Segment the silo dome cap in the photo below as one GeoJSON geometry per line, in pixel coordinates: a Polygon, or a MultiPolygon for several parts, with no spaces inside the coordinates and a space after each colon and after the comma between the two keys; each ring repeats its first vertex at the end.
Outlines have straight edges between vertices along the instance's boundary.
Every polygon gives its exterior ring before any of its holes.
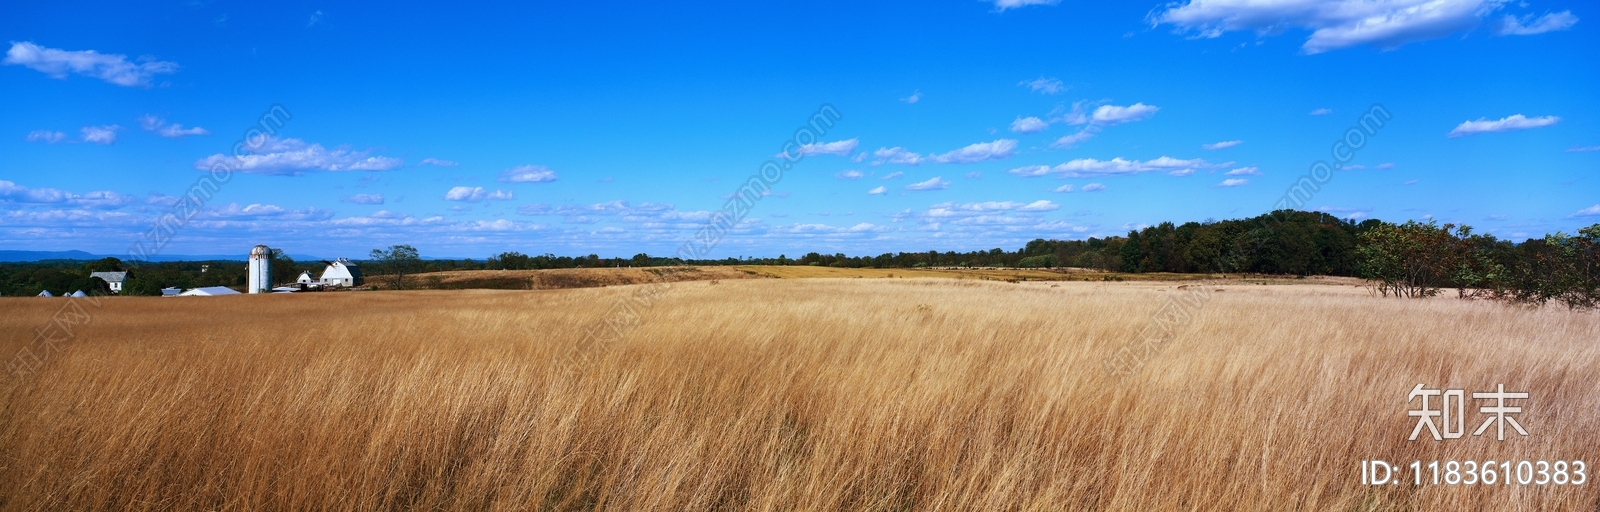
{"type": "Polygon", "coordinates": [[[253,247],[250,253],[251,256],[265,256],[270,255],[270,248],[265,245],[257,245],[253,247]]]}

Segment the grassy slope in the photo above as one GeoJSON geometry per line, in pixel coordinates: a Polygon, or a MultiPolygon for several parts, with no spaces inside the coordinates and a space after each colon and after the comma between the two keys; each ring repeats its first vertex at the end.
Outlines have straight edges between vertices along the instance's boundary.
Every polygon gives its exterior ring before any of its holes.
{"type": "MultiPolygon", "coordinates": [[[[1104,357],[1133,337],[1177,286],[1157,283],[1002,283],[967,280],[812,279],[679,283],[646,310],[628,338],[613,344],[585,344],[581,334],[619,293],[616,288],[539,291],[428,291],[169,299],[109,298],[39,374],[0,381],[0,510],[414,509],[813,510],[865,509],[1110,510],[1592,509],[1599,498],[1594,482],[1582,487],[1360,487],[1359,459],[1600,459],[1599,316],[1550,308],[1532,311],[1451,299],[1378,300],[1351,286],[1220,286],[1187,332],[1167,346],[1138,374],[1117,382],[1102,370],[1104,357]],[[1405,392],[1418,382],[1483,391],[1499,383],[1534,395],[1521,419],[1534,436],[1501,443],[1485,438],[1408,442],[1405,392]]],[[[0,308],[0,357],[15,353],[63,300],[2,298],[0,308]]]]}

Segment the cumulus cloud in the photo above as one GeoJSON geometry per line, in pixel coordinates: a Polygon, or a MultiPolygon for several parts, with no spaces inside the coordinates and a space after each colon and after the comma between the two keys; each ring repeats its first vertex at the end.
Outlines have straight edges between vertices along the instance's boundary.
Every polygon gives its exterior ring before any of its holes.
{"type": "Polygon", "coordinates": [[[1061,80],[1054,78],[1041,77],[1031,80],[1024,80],[1017,85],[1027,87],[1033,92],[1052,95],[1057,94],[1066,90],[1066,88],[1061,80]]]}
{"type": "Polygon", "coordinates": [[[65,134],[58,131],[40,130],[36,130],[29,133],[24,139],[28,142],[43,142],[49,144],[54,144],[60,142],[65,138],[65,134]]]}
{"type": "Polygon", "coordinates": [[[1233,187],[1245,185],[1249,183],[1249,179],[1237,178],[1226,179],[1215,186],[1220,187],[1233,187]]]}
{"type": "Polygon", "coordinates": [[[1010,139],[1001,139],[990,142],[984,143],[977,143],[939,155],[929,156],[930,160],[940,163],[959,163],[963,164],[1005,159],[1013,155],[1017,146],[1017,141],[1010,139]]]}
{"type": "Polygon", "coordinates": [[[498,189],[486,196],[488,200],[499,201],[514,200],[514,192],[498,189]]]}
{"type": "Polygon", "coordinates": [[[995,201],[960,203],[949,202],[932,205],[926,213],[927,217],[953,217],[988,214],[1003,212],[1038,212],[1051,211],[1059,209],[1059,205],[1048,200],[1038,200],[1030,203],[1025,203],[1014,201],[995,201]]]}
{"type": "Polygon", "coordinates": [[[866,194],[873,195],[883,195],[887,193],[887,188],[884,186],[879,186],[869,190],[866,194]]]}
{"type": "Polygon", "coordinates": [[[500,173],[498,180],[502,182],[515,183],[538,183],[549,182],[557,180],[557,176],[555,172],[547,167],[539,165],[524,165],[504,170],[500,173]]]}
{"type": "Polygon", "coordinates": [[[105,125],[103,126],[89,126],[81,128],[82,137],[85,142],[101,144],[113,144],[117,139],[117,132],[122,128],[117,125],[105,125]]]}
{"type": "Polygon", "coordinates": [[[1257,166],[1249,166],[1231,170],[1223,174],[1229,176],[1261,175],[1257,166]]]}
{"type": "Polygon", "coordinates": [[[1581,210],[1569,216],[1569,218],[1584,217],[1600,217],[1600,203],[1595,205],[1581,210]]]}
{"type": "Polygon", "coordinates": [[[384,204],[385,200],[383,194],[354,194],[356,195],[342,197],[339,201],[349,203],[365,205],[379,205],[384,204]]]}
{"type": "Polygon", "coordinates": [[[1103,105],[1095,109],[1090,119],[1094,124],[1107,126],[1148,119],[1158,112],[1160,108],[1140,103],[1128,106],[1103,105]]]}
{"type": "Polygon", "coordinates": [[[425,158],[417,165],[427,165],[443,167],[454,167],[459,166],[459,163],[452,161],[434,158],[425,158]]]}
{"type": "Polygon", "coordinates": [[[201,216],[208,219],[229,220],[261,220],[265,219],[301,221],[321,221],[333,218],[333,212],[312,207],[297,210],[283,208],[279,206],[270,204],[250,204],[242,207],[236,203],[231,203],[225,206],[205,209],[201,212],[201,216]]]}
{"type": "Polygon", "coordinates": [[[936,176],[925,181],[911,184],[904,187],[906,190],[915,191],[921,191],[942,190],[948,188],[950,182],[944,180],[940,177],[936,176]]]}
{"type": "Polygon", "coordinates": [[[32,188],[20,185],[10,181],[0,180],[0,203],[32,205],[52,205],[99,209],[115,209],[135,202],[135,198],[110,191],[96,191],[79,194],[52,188],[32,188]]]}
{"type": "Polygon", "coordinates": [[[1560,118],[1556,116],[1548,116],[1528,118],[1519,113],[1499,120],[1489,120],[1483,117],[1476,121],[1465,121],[1453,129],[1447,136],[1454,138],[1482,133],[1502,132],[1537,128],[1553,125],[1559,122],[1560,118]]]}
{"type": "Polygon", "coordinates": [[[874,159],[871,165],[880,165],[885,163],[907,165],[918,165],[924,160],[920,154],[908,151],[901,147],[893,147],[891,148],[880,148],[874,151],[872,155],[874,159]]]}
{"type": "Polygon", "coordinates": [[[1058,193],[1069,193],[1074,191],[1074,186],[1071,184],[1066,184],[1053,189],[1053,192],[1058,193]]]}
{"type": "Polygon", "coordinates": [[[1217,150],[1229,148],[1242,144],[1243,140],[1230,140],[1207,144],[1203,144],[1201,148],[1208,150],[1217,150]]]}
{"type": "Polygon", "coordinates": [[[144,130],[151,131],[163,137],[170,138],[181,138],[192,135],[210,135],[209,131],[200,127],[196,127],[186,128],[179,124],[174,123],[170,124],[166,123],[164,119],[151,115],[146,115],[139,118],[141,126],[144,130]]]}
{"type": "Polygon", "coordinates": [[[31,42],[13,42],[2,63],[8,65],[21,65],[47,74],[54,78],[63,79],[70,73],[97,78],[116,85],[148,87],[154,75],[177,72],[178,64],[146,58],[130,61],[126,56],[117,54],[102,54],[92,50],[72,51],[43,47],[31,42]]]}
{"type": "Polygon", "coordinates": [[[242,155],[232,156],[217,154],[195,161],[194,168],[206,171],[222,165],[240,173],[273,175],[298,176],[307,171],[383,171],[395,169],[403,165],[403,160],[389,157],[369,156],[368,152],[355,151],[343,146],[329,150],[318,144],[310,144],[298,139],[266,137],[258,147],[242,155]]]}
{"type": "Polygon", "coordinates": [[[861,171],[855,170],[846,170],[839,173],[835,174],[835,178],[843,180],[854,180],[863,178],[865,176],[861,171]]]}
{"type": "Polygon", "coordinates": [[[1507,14],[1494,25],[1494,33],[1498,35],[1534,35],[1548,32],[1565,30],[1573,26],[1579,19],[1568,10],[1557,13],[1549,13],[1535,19],[1531,14],[1522,18],[1507,14]]]}
{"type": "Polygon", "coordinates": [[[1052,167],[1039,165],[1020,167],[1007,172],[1024,177],[1033,177],[1054,174],[1069,178],[1079,178],[1118,175],[1129,175],[1150,172],[1165,172],[1176,175],[1187,175],[1195,170],[1221,167],[1228,164],[1211,164],[1201,159],[1184,160],[1164,156],[1147,161],[1127,160],[1119,157],[1105,161],[1092,158],[1075,159],[1052,167]]]}
{"type": "Polygon", "coordinates": [[[1172,4],[1150,16],[1152,24],[1169,24],[1204,38],[1214,38],[1230,31],[1253,31],[1261,35],[1274,35],[1289,29],[1303,29],[1313,31],[1301,47],[1306,54],[1314,54],[1359,45],[1370,45],[1385,49],[1392,49],[1413,42],[1439,38],[1475,27],[1486,16],[1507,4],[1506,0],[1190,0],[1172,4]]]}
{"type": "Polygon", "coordinates": [[[1308,115],[1317,116],[1331,114],[1333,111],[1327,108],[1319,108],[1311,111],[1308,115]]]}
{"type": "Polygon", "coordinates": [[[1049,128],[1049,124],[1043,120],[1037,117],[1029,117],[1025,118],[1018,116],[1010,126],[1010,130],[1014,132],[1028,134],[1041,132],[1049,128]]]}

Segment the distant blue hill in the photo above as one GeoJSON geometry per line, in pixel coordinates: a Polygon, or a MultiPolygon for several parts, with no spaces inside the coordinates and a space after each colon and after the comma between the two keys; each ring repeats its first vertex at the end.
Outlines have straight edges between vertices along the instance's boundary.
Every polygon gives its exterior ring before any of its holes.
{"type": "Polygon", "coordinates": [[[95,260],[103,258],[83,251],[72,250],[68,251],[34,251],[0,250],[0,262],[23,262],[47,260],[95,260]]]}

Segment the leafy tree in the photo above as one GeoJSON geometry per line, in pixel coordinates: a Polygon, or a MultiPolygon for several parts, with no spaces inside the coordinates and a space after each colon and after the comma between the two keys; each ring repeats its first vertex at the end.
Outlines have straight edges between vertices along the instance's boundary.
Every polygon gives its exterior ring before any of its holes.
{"type": "Polygon", "coordinates": [[[418,250],[409,245],[394,245],[386,249],[375,249],[370,252],[369,258],[381,273],[389,278],[391,286],[395,289],[404,289],[404,275],[415,272],[420,265],[421,261],[418,250]]]}

